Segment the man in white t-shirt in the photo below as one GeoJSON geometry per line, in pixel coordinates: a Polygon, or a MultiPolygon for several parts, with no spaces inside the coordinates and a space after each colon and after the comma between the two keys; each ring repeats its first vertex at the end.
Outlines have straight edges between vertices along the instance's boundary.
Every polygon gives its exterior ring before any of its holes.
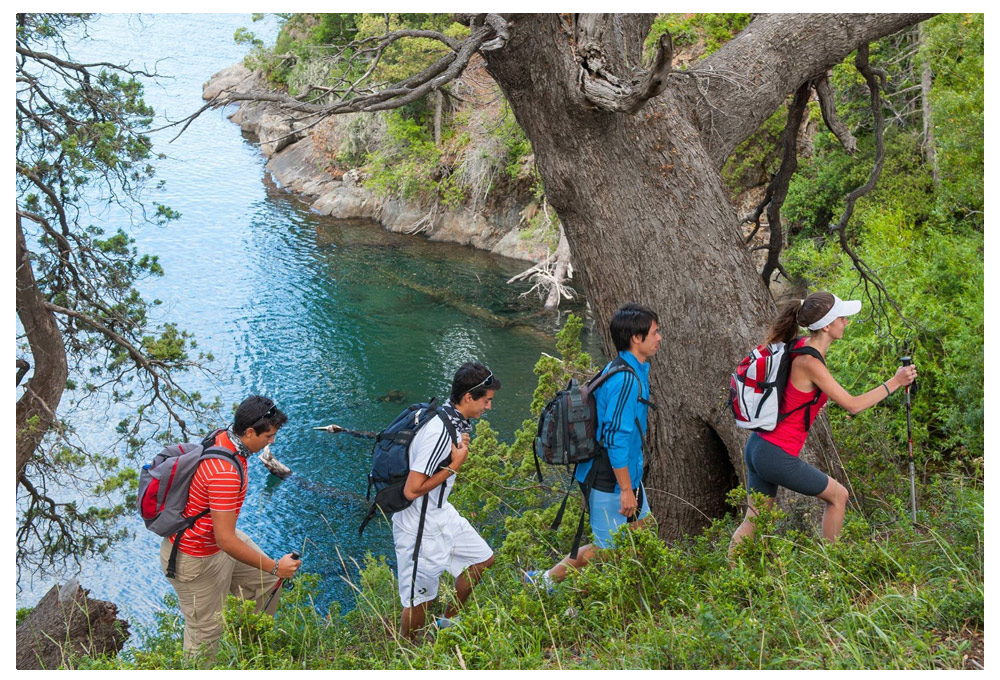
{"type": "Polygon", "coordinates": [[[413,502],[408,508],[393,514],[392,521],[398,568],[398,588],[402,604],[401,633],[408,638],[425,624],[427,605],[437,597],[440,576],[447,569],[455,578],[457,602],[450,603],[443,619],[437,620],[440,627],[451,625],[458,610],[466,600],[485,569],[494,563],[493,551],[465,518],[447,501],[458,474],[468,455],[470,422],[491,408],[495,391],[500,388],[500,383],[489,369],[480,363],[468,362],[460,367],[454,376],[450,399],[438,409],[441,417],[433,418],[419,430],[410,447],[410,470],[404,488],[404,495],[413,502]],[[419,552],[413,554],[419,537],[419,552]],[[422,530],[420,524],[422,513],[424,517],[422,530]]]}

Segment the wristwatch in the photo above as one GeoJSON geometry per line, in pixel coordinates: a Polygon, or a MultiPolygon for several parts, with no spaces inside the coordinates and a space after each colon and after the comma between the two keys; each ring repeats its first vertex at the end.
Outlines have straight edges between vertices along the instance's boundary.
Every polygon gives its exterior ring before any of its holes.
{"type": "Polygon", "coordinates": [[[277,573],[279,565],[279,561],[275,559],[275,564],[273,568],[270,572],[270,575],[275,576],[277,573]]]}

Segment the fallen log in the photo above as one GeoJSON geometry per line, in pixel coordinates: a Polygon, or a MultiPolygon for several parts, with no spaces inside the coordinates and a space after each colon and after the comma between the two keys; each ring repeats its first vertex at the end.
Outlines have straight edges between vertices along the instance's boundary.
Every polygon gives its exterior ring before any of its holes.
{"type": "Polygon", "coordinates": [[[75,578],[61,587],[56,585],[42,598],[29,615],[16,629],[16,669],[21,670],[55,669],[66,666],[70,656],[85,656],[114,655],[120,651],[129,635],[128,622],[117,617],[118,611],[114,603],[88,598],[89,591],[80,587],[75,578]]]}
{"type": "Polygon", "coordinates": [[[259,459],[268,471],[279,478],[284,479],[292,474],[292,470],[278,460],[271,451],[269,445],[266,445],[259,455],[259,459]]]}
{"type": "Polygon", "coordinates": [[[331,433],[345,433],[360,438],[370,438],[372,439],[376,437],[376,433],[372,432],[355,430],[343,427],[336,424],[331,424],[327,426],[317,427],[312,427],[313,430],[330,432],[331,433]]]}

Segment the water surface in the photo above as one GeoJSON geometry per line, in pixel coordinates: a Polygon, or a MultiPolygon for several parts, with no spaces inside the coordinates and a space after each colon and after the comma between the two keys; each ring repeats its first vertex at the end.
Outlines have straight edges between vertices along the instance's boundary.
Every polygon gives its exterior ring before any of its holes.
{"type": "MultiPolygon", "coordinates": [[[[334,220],[311,213],[301,201],[273,186],[258,150],[221,112],[208,112],[175,142],[168,143],[174,132],[155,134],[156,151],[168,154],[157,166],[166,188],[150,198],[181,212],[181,219],[163,227],[147,226],[132,230],[140,251],[158,254],[167,275],[142,284],[145,295],[165,301],[157,314],[195,333],[201,350],[215,354],[213,378],[191,376],[186,385],[234,405],[249,393],[267,394],[291,417],[272,449],[296,474],[280,482],[252,460],[249,493],[238,524],[270,555],[302,550],[306,569],[323,577],[322,609],[334,599],[353,605],[340,561],[362,560],[366,551],[393,557],[391,535],[385,522],[373,523],[359,542],[356,529],[362,518],[369,446],[364,440],[310,429],[333,422],[356,429],[377,430],[410,402],[447,394],[453,372],[462,362],[475,358],[489,365],[503,382],[489,420],[507,441],[526,416],[535,379],[531,369],[541,352],[553,353],[558,319],[532,316],[539,300],[519,297],[530,285],[508,286],[505,281],[528,265],[464,247],[390,233],[371,223],[334,220]]],[[[275,22],[252,25],[248,15],[104,15],[91,25],[88,38],[70,45],[76,58],[124,62],[155,69],[165,77],[147,87],[147,101],[161,114],[176,120],[201,106],[201,86],[210,75],[242,59],[243,49],[231,41],[234,30],[247,25],[269,40],[275,35],[275,22]]],[[[77,577],[94,597],[114,601],[133,624],[149,626],[169,587],[158,563],[158,540],[135,518],[128,519],[136,539],[116,548],[108,561],[88,560],[77,577]]],[[[89,413],[82,434],[96,447],[110,442],[119,411],[89,413]]],[[[23,575],[17,606],[31,606],[45,593],[55,580],[23,575]]],[[[128,226],[123,215],[109,210],[94,212],[110,228],[128,226]]],[[[596,340],[587,333],[587,346],[594,352],[596,340]]]]}

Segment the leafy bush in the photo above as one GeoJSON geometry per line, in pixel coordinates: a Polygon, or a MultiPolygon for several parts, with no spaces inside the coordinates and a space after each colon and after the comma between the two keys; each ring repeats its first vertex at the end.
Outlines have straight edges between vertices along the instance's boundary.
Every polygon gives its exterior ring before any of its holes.
{"type": "MultiPolygon", "coordinates": [[[[347,574],[356,594],[353,609],[343,614],[336,603],[322,616],[312,604],[318,577],[300,576],[273,619],[253,612],[251,604],[231,599],[226,612],[226,629],[214,667],[250,669],[323,668],[371,669],[676,668],[962,668],[972,631],[984,631],[984,497],[982,481],[956,474],[938,475],[922,486],[919,525],[909,524],[906,505],[884,504],[862,514],[850,509],[839,544],[790,530],[780,509],[760,512],[754,537],[745,541],[731,562],[726,553],[737,519],[721,517],[702,533],[669,545],[658,540],[652,527],[634,532],[622,527],[615,537],[616,550],[582,571],[573,573],[550,594],[522,582],[521,569],[548,566],[568,548],[576,522],[569,515],[557,536],[548,531],[560,489],[535,481],[531,445],[533,421],[527,419],[511,444],[499,442],[486,420],[479,422],[462,478],[451,499],[497,550],[497,558],[463,608],[460,625],[402,641],[397,632],[400,610],[394,575],[384,559],[370,557],[347,574]]],[[[76,668],[185,668],[175,599],[169,598],[157,631],[143,646],[114,658],[70,660],[76,668]]],[[[560,357],[540,357],[532,417],[569,375],[586,375],[595,369],[579,344],[581,320],[571,316],[557,338],[560,357]]],[[[446,583],[430,614],[441,614],[454,590],[446,583]]],[[[731,495],[734,506],[743,502],[746,492],[739,488],[731,495]]]]}
{"type": "Polygon", "coordinates": [[[693,14],[661,14],[655,19],[645,44],[646,52],[651,54],[658,38],[665,32],[670,32],[674,47],[692,46],[704,41],[704,52],[701,56],[710,54],[717,50],[749,24],[752,15],[746,13],[697,13],[693,14]]]}

